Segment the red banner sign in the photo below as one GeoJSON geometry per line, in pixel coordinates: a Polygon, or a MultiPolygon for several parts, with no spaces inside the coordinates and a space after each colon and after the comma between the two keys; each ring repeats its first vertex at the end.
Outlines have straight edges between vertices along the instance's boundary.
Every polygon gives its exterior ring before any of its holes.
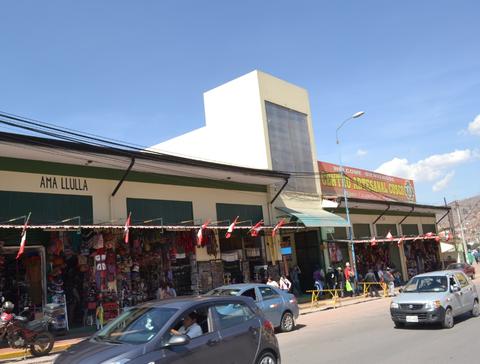
{"type": "MultiPolygon", "coordinates": [[[[399,178],[361,169],[349,167],[344,167],[345,177],[345,186],[348,193],[348,197],[373,200],[389,200],[409,202],[416,202],[416,198],[414,184],[413,180],[399,178]]],[[[332,196],[343,196],[341,169],[339,165],[323,162],[318,162],[320,174],[322,193],[325,197],[332,196]]]]}

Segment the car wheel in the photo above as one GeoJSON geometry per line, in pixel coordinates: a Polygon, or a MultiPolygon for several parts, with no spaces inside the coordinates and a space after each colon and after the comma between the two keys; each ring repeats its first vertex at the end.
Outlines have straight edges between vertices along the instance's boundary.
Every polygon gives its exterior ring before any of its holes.
{"type": "Polygon", "coordinates": [[[281,319],[280,328],[282,332],[289,332],[293,330],[295,326],[294,318],[292,313],[288,312],[285,312],[282,317],[281,319]]]}
{"type": "Polygon", "coordinates": [[[453,327],[454,325],[454,320],[453,313],[451,308],[447,308],[446,312],[445,310],[445,315],[444,319],[442,323],[442,327],[445,328],[449,329],[453,327]]]}
{"type": "Polygon", "coordinates": [[[474,304],[472,309],[471,314],[473,317],[477,317],[480,316],[480,305],[477,299],[475,299],[474,304]]]}
{"type": "Polygon", "coordinates": [[[270,352],[266,352],[262,354],[256,362],[256,364],[276,364],[277,362],[276,356],[272,353],[270,352]]]}
{"type": "Polygon", "coordinates": [[[394,324],[395,328],[403,328],[405,327],[405,323],[397,321],[394,321],[394,324]]]}

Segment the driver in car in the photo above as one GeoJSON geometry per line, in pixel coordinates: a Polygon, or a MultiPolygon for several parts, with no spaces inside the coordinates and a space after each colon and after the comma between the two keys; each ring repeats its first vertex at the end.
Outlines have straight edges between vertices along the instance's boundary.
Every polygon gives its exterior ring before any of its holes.
{"type": "Polygon", "coordinates": [[[203,333],[201,327],[197,322],[198,317],[195,312],[191,312],[183,318],[183,325],[177,330],[173,329],[172,328],[170,332],[174,335],[187,335],[191,339],[202,335],[203,333]]]}

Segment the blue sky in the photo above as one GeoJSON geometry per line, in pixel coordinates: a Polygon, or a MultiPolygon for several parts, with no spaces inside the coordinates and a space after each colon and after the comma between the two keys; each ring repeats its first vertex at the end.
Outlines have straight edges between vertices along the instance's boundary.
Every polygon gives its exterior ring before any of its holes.
{"type": "Polygon", "coordinates": [[[152,145],[204,125],[203,92],[257,68],[307,89],[309,93],[319,160],[338,163],[338,154],[335,143],[335,128],[344,119],[358,110],[366,110],[365,116],[349,123],[341,133],[344,162],[352,166],[412,177],[416,180],[418,202],[442,203],[444,195],[449,201],[480,194],[480,116],[480,82],[480,30],[478,26],[479,1],[408,0],[404,1],[246,1],[72,1],[1,1],[0,44],[0,110],[143,145],[152,145]]]}

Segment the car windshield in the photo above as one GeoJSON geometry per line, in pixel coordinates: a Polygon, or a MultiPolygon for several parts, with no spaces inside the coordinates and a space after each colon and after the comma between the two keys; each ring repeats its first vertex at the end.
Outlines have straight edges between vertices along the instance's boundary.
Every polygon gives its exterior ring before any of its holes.
{"type": "Polygon", "coordinates": [[[207,293],[207,295],[224,296],[238,296],[240,293],[240,289],[226,288],[217,288],[207,293]]]}
{"type": "Polygon", "coordinates": [[[151,340],[157,335],[164,325],[175,313],[178,309],[168,308],[140,307],[130,309],[122,314],[97,333],[93,338],[93,340],[102,342],[117,343],[143,344],[151,340]]]}
{"type": "Polygon", "coordinates": [[[424,277],[414,277],[408,282],[404,288],[403,292],[410,293],[435,292],[443,292],[447,291],[448,286],[447,277],[445,276],[428,276],[424,277]]]}

